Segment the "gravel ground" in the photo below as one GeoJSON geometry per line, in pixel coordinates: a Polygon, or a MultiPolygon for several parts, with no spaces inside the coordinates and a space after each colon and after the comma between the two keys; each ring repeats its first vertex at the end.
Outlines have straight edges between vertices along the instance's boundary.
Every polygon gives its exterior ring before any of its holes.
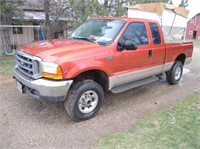
{"type": "Polygon", "coordinates": [[[161,79],[160,81],[130,90],[120,94],[114,94],[110,93],[106,94],[106,101],[97,116],[89,120],[82,122],[75,122],[70,119],[66,113],[62,103],[57,103],[41,102],[34,99],[28,95],[23,95],[16,89],[14,80],[10,78],[4,79],[0,78],[0,149],[23,149],[46,148],[50,149],[57,148],[61,149],[66,148],[82,149],[93,148],[93,142],[100,136],[106,133],[114,133],[124,131],[134,127],[138,119],[145,115],[148,112],[156,110],[160,111],[182,100],[193,93],[195,89],[200,89],[200,52],[199,48],[195,48],[192,64],[185,66],[183,78],[178,85],[170,86],[167,84],[165,79],[161,79]]]}

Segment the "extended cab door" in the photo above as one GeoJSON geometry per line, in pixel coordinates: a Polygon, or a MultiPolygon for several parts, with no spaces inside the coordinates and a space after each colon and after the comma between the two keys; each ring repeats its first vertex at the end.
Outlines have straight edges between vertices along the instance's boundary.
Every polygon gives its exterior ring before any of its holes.
{"type": "Polygon", "coordinates": [[[150,43],[151,47],[150,46],[151,55],[149,55],[150,61],[150,65],[152,68],[152,72],[155,74],[161,73],[162,72],[163,64],[164,66],[165,56],[166,48],[164,42],[163,35],[161,33],[161,29],[159,25],[157,23],[153,22],[149,22],[149,24],[151,35],[150,33],[151,39],[152,39],[150,43]]]}
{"type": "Polygon", "coordinates": [[[144,78],[148,76],[149,76],[150,68],[150,64],[149,51],[151,47],[149,43],[149,35],[147,31],[145,22],[131,22],[133,23],[129,23],[129,24],[119,40],[118,45],[118,50],[116,55],[115,56],[116,60],[116,64],[115,64],[117,72],[115,73],[116,79],[117,77],[115,86],[119,85],[133,81],[144,78]],[[125,41],[129,41],[133,43],[137,46],[137,49],[132,49],[128,50],[123,47],[124,42],[127,42],[125,41]]]}

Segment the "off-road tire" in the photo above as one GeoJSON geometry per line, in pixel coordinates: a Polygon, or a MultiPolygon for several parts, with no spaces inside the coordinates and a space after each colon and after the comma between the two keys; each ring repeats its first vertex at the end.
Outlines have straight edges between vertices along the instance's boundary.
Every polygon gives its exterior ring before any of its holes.
{"type": "Polygon", "coordinates": [[[182,76],[183,70],[183,64],[179,61],[175,61],[171,69],[167,72],[166,73],[166,77],[169,84],[172,85],[177,84],[180,80],[182,76]]]}
{"type": "Polygon", "coordinates": [[[104,99],[104,93],[102,87],[96,82],[92,80],[88,79],[86,80],[84,80],[73,85],[69,92],[68,93],[67,98],[64,104],[65,108],[67,112],[71,118],[77,121],[81,121],[89,119],[93,117],[97,114],[100,109],[104,99]],[[92,111],[88,113],[84,113],[80,111],[79,106],[79,100],[81,100],[82,95],[84,95],[87,91],[91,91],[95,93],[98,97],[98,101],[96,106],[92,111]]]}

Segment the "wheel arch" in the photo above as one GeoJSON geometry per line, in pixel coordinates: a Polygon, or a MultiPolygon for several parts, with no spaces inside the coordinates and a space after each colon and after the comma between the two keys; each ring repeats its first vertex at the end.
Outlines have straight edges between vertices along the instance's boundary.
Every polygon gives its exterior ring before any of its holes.
{"type": "Polygon", "coordinates": [[[74,80],[75,84],[77,82],[79,82],[85,79],[91,79],[95,81],[99,84],[100,84],[104,91],[104,92],[108,91],[109,87],[109,81],[108,76],[104,71],[96,69],[91,69],[93,70],[89,70],[82,72],[75,77],[74,80]]]}
{"type": "Polygon", "coordinates": [[[183,66],[185,64],[186,56],[186,55],[182,53],[183,54],[178,55],[175,60],[176,61],[180,61],[182,64],[183,66]]]}

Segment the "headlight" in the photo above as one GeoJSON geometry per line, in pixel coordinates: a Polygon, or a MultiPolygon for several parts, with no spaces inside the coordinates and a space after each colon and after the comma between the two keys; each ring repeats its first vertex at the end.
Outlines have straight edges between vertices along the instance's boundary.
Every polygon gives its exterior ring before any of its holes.
{"type": "Polygon", "coordinates": [[[54,63],[42,62],[42,76],[46,78],[55,79],[60,80],[58,79],[63,79],[62,71],[60,66],[59,65],[54,63]]]}

